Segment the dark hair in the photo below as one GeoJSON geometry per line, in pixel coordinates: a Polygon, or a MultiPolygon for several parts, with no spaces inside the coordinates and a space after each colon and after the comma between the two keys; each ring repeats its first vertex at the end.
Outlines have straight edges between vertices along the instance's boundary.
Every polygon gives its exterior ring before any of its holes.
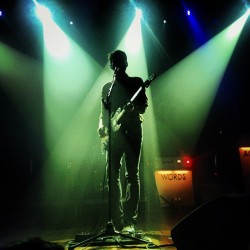
{"type": "Polygon", "coordinates": [[[113,51],[108,54],[108,58],[110,62],[110,66],[114,71],[115,67],[116,67],[124,69],[126,68],[128,64],[127,61],[127,56],[125,52],[120,50],[117,50],[113,51]]]}

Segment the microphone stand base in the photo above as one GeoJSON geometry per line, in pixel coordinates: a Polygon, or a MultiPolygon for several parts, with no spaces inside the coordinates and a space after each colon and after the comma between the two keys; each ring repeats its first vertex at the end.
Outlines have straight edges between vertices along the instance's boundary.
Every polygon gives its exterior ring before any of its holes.
{"type": "Polygon", "coordinates": [[[116,231],[112,221],[106,225],[106,229],[101,232],[101,233],[96,235],[84,234],[77,234],[74,241],[70,241],[68,245],[68,250],[72,250],[77,247],[87,245],[95,246],[120,245],[142,244],[148,245],[152,243],[150,239],[146,237],[145,236],[142,232],[140,232],[133,234],[124,234],[118,231],[116,231]]]}

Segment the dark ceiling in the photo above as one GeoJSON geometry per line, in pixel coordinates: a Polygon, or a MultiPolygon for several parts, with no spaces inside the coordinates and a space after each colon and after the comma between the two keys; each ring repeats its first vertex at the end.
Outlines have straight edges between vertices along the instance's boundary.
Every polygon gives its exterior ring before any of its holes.
{"type": "MultiPolygon", "coordinates": [[[[195,49],[200,44],[193,44],[190,39],[190,31],[184,9],[190,7],[199,24],[206,33],[207,37],[210,38],[238,18],[244,9],[244,2],[238,0],[220,1],[216,4],[208,0],[203,1],[191,0],[186,2],[182,1],[154,0],[142,0],[133,2],[144,10],[144,17],[161,44],[165,47],[170,56],[169,63],[173,64],[195,49]],[[167,19],[164,32],[162,20],[167,19]]],[[[91,1],[83,0],[47,0],[38,2],[45,5],[51,9],[54,18],[64,30],[82,46],[89,46],[89,50],[98,61],[103,62],[106,58],[106,52],[113,49],[117,44],[125,29],[130,23],[133,17],[132,5],[130,0],[115,0],[107,1],[95,0],[91,1]],[[68,24],[70,20],[74,20],[74,28],[68,24]]],[[[1,39],[12,46],[34,57],[41,57],[41,27],[34,13],[34,4],[32,0],[1,0],[0,7],[3,11],[3,15],[0,21],[1,39]]],[[[150,54],[156,54],[153,50],[150,54]]]]}

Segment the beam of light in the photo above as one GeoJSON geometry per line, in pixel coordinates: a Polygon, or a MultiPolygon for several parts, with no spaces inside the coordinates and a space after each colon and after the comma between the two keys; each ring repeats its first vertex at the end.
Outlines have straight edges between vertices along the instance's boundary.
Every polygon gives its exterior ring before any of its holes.
{"type": "Polygon", "coordinates": [[[142,10],[138,8],[136,8],[136,17],[135,18],[140,20],[142,17],[142,10]]]}
{"type": "Polygon", "coordinates": [[[249,15],[250,13],[250,4],[248,0],[244,0],[242,1],[246,10],[247,15],[249,15]]]}
{"type": "MultiPolygon", "coordinates": [[[[127,71],[129,75],[140,75],[145,81],[149,77],[146,60],[143,42],[142,39],[142,35],[140,19],[136,16],[124,37],[120,43],[117,48],[123,49],[127,53],[128,59],[128,63],[129,67],[128,67],[127,71]],[[127,40],[129,40],[134,41],[128,46],[127,40]],[[136,51],[133,47],[137,47],[136,51]],[[136,39],[134,38],[136,33],[136,39]]],[[[153,104],[151,94],[150,87],[146,89],[149,103],[149,107],[144,115],[145,119],[144,125],[144,142],[143,151],[146,158],[142,159],[146,162],[151,162],[152,160],[158,153],[155,122],[153,111],[153,104]],[[150,136],[146,136],[150,134],[150,136]]]]}
{"type": "Polygon", "coordinates": [[[33,1],[36,7],[36,14],[39,19],[40,19],[43,24],[44,24],[49,21],[49,23],[52,19],[52,15],[49,9],[46,7],[40,4],[36,1],[33,1]]]}
{"type": "Polygon", "coordinates": [[[152,90],[157,97],[158,106],[159,108],[158,112],[161,117],[158,129],[160,133],[162,153],[166,155],[178,155],[182,152],[186,152],[192,154],[195,148],[196,143],[204,124],[222,78],[232,55],[244,25],[246,18],[247,17],[243,16],[236,21],[205,44],[162,75],[157,80],[156,87],[152,90]]]}
{"type": "Polygon", "coordinates": [[[239,36],[248,18],[249,14],[246,12],[245,14],[240,17],[242,18],[240,18],[236,21],[235,21],[233,25],[229,26],[228,30],[227,28],[226,38],[230,39],[228,40],[233,40],[238,39],[239,36]]]}
{"type": "Polygon", "coordinates": [[[128,59],[128,66],[127,70],[128,74],[133,75],[138,75],[145,79],[145,81],[148,76],[148,72],[147,69],[146,60],[143,42],[142,39],[142,35],[140,19],[136,15],[135,17],[126,33],[119,44],[116,49],[120,49],[126,52],[128,59]]]}
{"type": "Polygon", "coordinates": [[[41,113],[39,102],[39,100],[42,100],[42,66],[39,62],[4,44],[0,42],[0,87],[13,102],[14,105],[20,113],[24,118],[28,125],[37,133],[40,129],[40,123],[39,113],[41,113]]]}
{"type": "MultiPolygon", "coordinates": [[[[42,22],[43,27],[44,45],[44,122],[46,147],[50,156],[47,161],[47,165],[51,165],[56,168],[56,166],[65,166],[74,159],[78,159],[73,166],[81,164],[85,154],[85,150],[90,142],[88,138],[91,134],[89,129],[94,127],[88,124],[84,130],[82,126],[87,124],[82,120],[84,117],[77,119],[74,118],[80,106],[101,70],[101,68],[95,61],[65,34],[51,18],[48,18],[42,22]],[[83,156],[77,158],[77,154],[83,156]],[[79,123],[75,124],[76,119],[79,123]],[[81,138],[81,144],[78,139],[81,138]],[[82,149],[82,153],[78,152],[82,149]],[[83,138],[78,135],[83,135],[83,138]],[[64,144],[65,140],[68,142],[64,144]]],[[[90,107],[85,104],[84,109],[92,110],[90,107]]],[[[87,110],[86,114],[90,113],[87,110]]],[[[98,96],[96,93],[96,100],[98,96]]],[[[96,128],[95,133],[96,136],[96,128]]]]}
{"type": "Polygon", "coordinates": [[[195,40],[195,42],[196,42],[198,46],[200,46],[207,40],[206,36],[202,30],[199,24],[194,15],[190,15],[188,18],[191,29],[191,32],[193,32],[195,40]]]}
{"type": "Polygon", "coordinates": [[[186,11],[188,18],[188,22],[190,26],[191,30],[192,34],[193,33],[195,40],[194,42],[197,43],[197,46],[200,46],[206,42],[207,40],[206,36],[203,31],[199,24],[200,23],[196,20],[195,15],[191,15],[191,11],[188,8],[184,2],[185,1],[181,1],[182,4],[185,11],[186,11]]]}
{"type": "Polygon", "coordinates": [[[76,182],[75,188],[79,188],[79,192],[83,193],[90,191],[85,187],[80,184],[90,181],[89,176],[99,164],[99,160],[102,156],[96,148],[99,143],[97,132],[99,100],[99,95],[100,91],[92,91],[95,82],[101,72],[102,68],[89,54],[82,49],[62,31],[58,25],[51,19],[47,18],[42,23],[43,27],[44,47],[44,131],[46,152],[42,178],[44,191],[43,196],[51,202],[56,203],[60,202],[60,200],[69,198],[72,186],[72,181],[80,175],[81,171],[89,173],[82,176],[82,182],[76,182]],[[60,195],[55,199],[54,193],[60,191],[60,195]],[[64,178],[68,175],[72,179],[64,178]],[[65,184],[59,180],[66,180],[65,184]]]}
{"type": "Polygon", "coordinates": [[[141,20],[140,16],[136,15],[133,22],[130,27],[125,37],[125,43],[124,50],[128,53],[134,55],[139,54],[139,52],[143,45],[142,43],[141,26],[140,20],[141,20]]]}
{"type": "Polygon", "coordinates": [[[52,15],[49,9],[46,7],[34,1],[36,8],[36,13],[39,18],[40,19],[43,26],[44,38],[44,42],[47,49],[51,54],[52,55],[57,58],[62,58],[67,56],[70,52],[69,53],[70,45],[69,40],[65,34],[64,33],[53,20],[52,15]]]}
{"type": "Polygon", "coordinates": [[[98,96],[97,92],[89,99],[89,93],[101,70],[100,66],[85,52],[71,40],[71,48],[72,54],[68,56],[66,61],[58,61],[45,50],[45,67],[44,65],[45,73],[44,93],[45,99],[45,121],[47,148],[55,152],[50,156],[61,165],[74,161],[78,166],[82,163],[87,152],[94,144],[97,127],[93,127],[93,121],[99,117],[90,114],[98,113],[94,104],[97,102],[98,96]],[[89,104],[85,101],[89,100],[89,104]]]}
{"type": "Polygon", "coordinates": [[[47,22],[46,25],[43,26],[44,30],[44,38],[45,36],[44,42],[46,47],[50,54],[57,58],[62,58],[67,57],[70,52],[70,42],[69,40],[62,30],[52,21],[51,22],[47,22]]]}
{"type": "Polygon", "coordinates": [[[97,132],[100,103],[101,85],[109,80],[106,71],[102,72],[102,67],[86,52],[76,44],[70,40],[70,49],[71,53],[67,56],[67,60],[59,60],[51,55],[45,48],[44,55],[45,82],[44,83],[44,109],[45,113],[44,120],[44,124],[46,139],[46,146],[48,150],[48,156],[46,160],[44,176],[46,191],[46,198],[54,202],[54,192],[59,190],[63,191],[57,198],[58,203],[62,199],[69,200],[72,189],[79,193],[79,196],[84,195],[88,196],[92,193],[99,192],[93,186],[98,184],[98,177],[103,176],[91,176],[96,172],[104,170],[103,156],[101,153],[99,138],[97,132]],[[65,180],[67,185],[63,184],[60,180],[65,180]],[[68,175],[71,179],[65,179],[68,175]],[[103,167],[99,168],[103,163],[103,167]]]}
{"type": "MultiPolygon", "coordinates": [[[[145,81],[149,76],[147,66],[143,41],[142,36],[141,24],[141,20],[136,16],[124,37],[116,48],[126,51],[128,58],[128,67],[127,71],[129,75],[133,76],[134,75],[141,76],[145,81]],[[130,43],[127,42],[130,41],[130,43]]],[[[159,156],[158,140],[157,136],[154,111],[154,106],[150,89],[151,85],[146,90],[149,106],[144,115],[143,130],[143,139],[142,162],[145,168],[144,175],[144,181],[145,189],[151,190],[147,188],[152,184],[152,180],[154,177],[154,173],[150,167],[155,158],[159,156]]],[[[151,84],[155,84],[153,81],[151,84]]]]}
{"type": "MultiPolygon", "coordinates": [[[[150,27],[146,22],[145,25],[147,29],[148,33],[152,40],[153,40],[154,44],[156,44],[158,51],[159,49],[160,54],[164,54],[162,55],[166,56],[167,59],[170,59],[169,55],[166,50],[159,41],[159,40],[156,35],[155,35],[150,27]]],[[[164,22],[165,23],[166,23],[165,19],[164,22]]]]}
{"type": "MultiPolygon", "coordinates": [[[[27,174],[28,169],[29,176],[35,178],[34,172],[35,174],[41,165],[42,153],[35,150],[42,148],[43,144],[43,136],[42,117],[41,115],[43,111],[42,103],[43,99],[42,83],[43,77],[43,68],[41,63],[14,49],[0,42],[0,92],[3,93],[10,102],[14,109],[14,111],[4,115],[7,119],[7,121],[3,121],[3,116],[1,122],[8,124],[7,130],[2,138],[1,142],[3,147],[1,149],[7,150],[7,155],[1,155],[1,157],[6,157],[5,164],[7,164],[8,173],[12,176],[10,180],[6,179],[6,184],[11,183],[17,180],[16,178],[23,183],[24,178],[27,174]],[[22,125],[25,125],[25,131],[21,130],[22,125]],[[19,124],[19,119],[15,119],[18,117],[21,121],[21,124],[19,124]]],[[[37,182],[32,182],[29,190],[27,190],[25,199],[35,190],[37,190],[37,182]]],[[[11,187],[11,184],[10,185],[5,185],[5,189],[11,187]]],[[[13,109],[8,107],[8,111],[13,109]]]]}

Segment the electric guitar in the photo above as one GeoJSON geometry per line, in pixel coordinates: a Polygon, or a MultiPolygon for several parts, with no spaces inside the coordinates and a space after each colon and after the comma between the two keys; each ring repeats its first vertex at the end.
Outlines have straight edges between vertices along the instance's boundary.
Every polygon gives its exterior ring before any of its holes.
{"type": "Polygon", "coordinates": [[[116,111],[112,118],[111,119],[111,127],[114,132],[118,131],[121,125],[120,123],[119,125],[119,121],[126,111],[129,106],[132,105],[134,100],[138,95],[144,86],[147,88],[148,86],[149,88],[150,83],[156,78],[156,74],[154,73],[144,82],[143,86],[141,86],[127,103],[127,104],[124,105],[123,108],[119,107],[116,111]]]}
{"type": "MultiPolygon", "coordinates": [[[[134,100],[138,95],[142,89],[144,87],[148,88],[152,81],[156,78],[156,74],[154,73],[144,82],[143,86],[141,86],[127,103],[127,104],[124,105],[123,108],[119,107],[114,114],[111,119],[111,127],[114,132],[118,131],[121,125],[120,123],[119,125],[119,121],[126,111],[129,105],[132,105],[134,100]]],[[[107,132],[105,136],[101,138],[101,150],[103,154],[107,151],[108,147],[109,138],[107,132]]]]}

